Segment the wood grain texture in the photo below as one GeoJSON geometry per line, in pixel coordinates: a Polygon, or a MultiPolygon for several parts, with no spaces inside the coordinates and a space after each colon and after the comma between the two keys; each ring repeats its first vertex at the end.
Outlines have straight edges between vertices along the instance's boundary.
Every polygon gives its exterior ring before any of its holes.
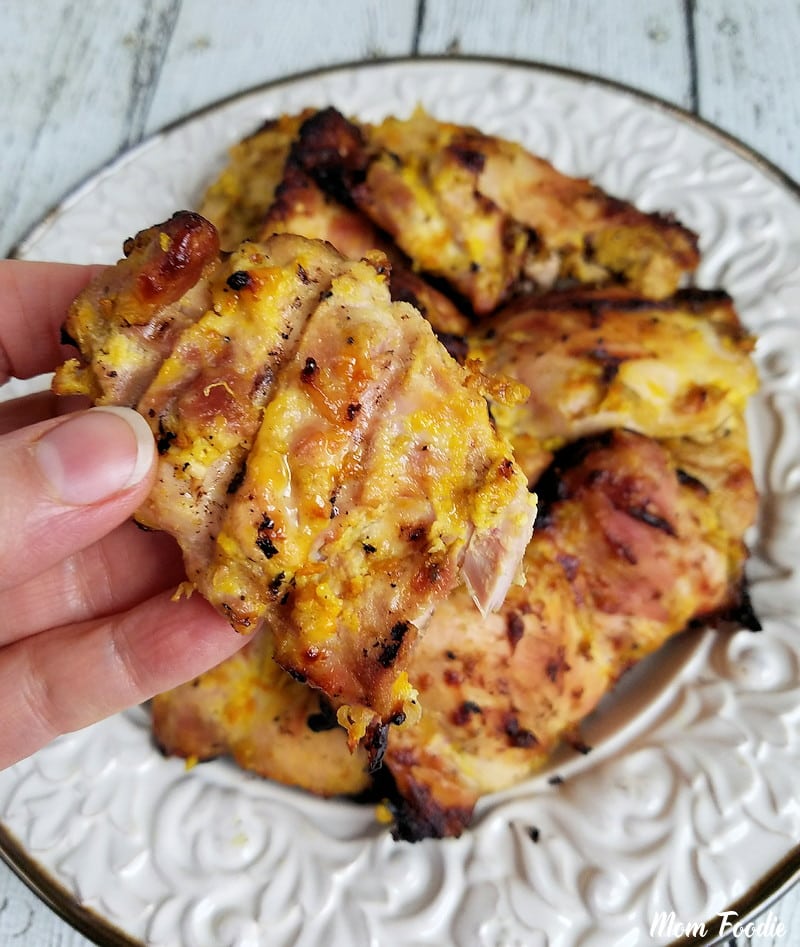
{"type": "Polygon", "coordinates": [[[800,38],[800,4],[794,0],[724,0],[697,0],[694,13],[698,72],[698,102],[700,114],[761,152],[796,180],[800,182],[800,56],[797,51],[800,38]]]}
{"type": "Polygon", "coordinates": [[[422,24],[419,48],[423,54],[442,51],[515,57],[581,70],[626,83],[685,107],[691,105],[683,3],[678,0],[650,0],[646,3],[632,3],[627,0],[604,0],[592,3],[585,0],[503,0],[489,7],[484,0],[444,0],[434,3],[428,1],[422,24]]]}
{"type": "Polygon", "coordinates": [[[258,5],[246,0],[192,0],[183,4],[171,40],[169,54],[159,79],[146,129],[151,132],[183,115],[235,93],[279,77],[344,62],[411,54],[417,5],[415,0],[338,0],[334,3],[329,0],[276,0],[258,5]]]}
{"type": "Polygon", "coordinates": [[[2,146],[0,153],[0,249],[4,252],[71,187],[136,140],[143,123],[172,20],[177,10],[177,0],[152,0],[111,6],[103,0],[48,0],[46,18],[40,6],[21,0],[12,0],[3,4],[3,27],[0,33],[0,100],[3,104],[2,146]]]}

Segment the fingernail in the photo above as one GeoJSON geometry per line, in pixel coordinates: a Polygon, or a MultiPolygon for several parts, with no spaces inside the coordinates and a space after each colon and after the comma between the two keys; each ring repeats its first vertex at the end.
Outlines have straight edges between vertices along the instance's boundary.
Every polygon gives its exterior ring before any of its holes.
{"type": "Polygon", "coordinates": [[[132,409],[105,406],[91,409],[68,419],[44,435],[35,445],[35,455],[39,468],[59,501],[71,505],[88,505],[102,501],[140,482],[150,469],[154,454],[154,439],[146,420],[132,409]]]}

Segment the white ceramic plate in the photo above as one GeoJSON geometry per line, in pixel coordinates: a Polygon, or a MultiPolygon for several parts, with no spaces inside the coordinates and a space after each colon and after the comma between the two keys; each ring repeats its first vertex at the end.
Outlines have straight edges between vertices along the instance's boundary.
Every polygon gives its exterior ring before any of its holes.
{"type": "Polygon", "coordinates": [[[389,112],[407,115],[419,101],[438,116],[521,141],[567,172],[587,176],[645,209],[671,210],[700,234],[704,258],[697,282],[733,293],[746,324],[761,336],[755,354],[764,384],[750,412],[755,464],[763,499],[750,572],[764,632],[701,633],[676,642],[638,671],[597,718],[590,757],[557,759],[558,786],[544,776],[481,803],[473,826],[460,839],[411,845],[394,843],[368,810],[343,801],[323,801],[251,777],[220,761],[187,771],[181,761],[163,759],[150,744],[146,711],[129,712],[63,739],[0,775],[0,813],[4,854],[68,918],[101,943],[255,947],[261,945],[520,947],[631,947],[670,940],[649,934],[656,913],[673,911],[681,923],[701,923],[735,902],[741,915],[767,903],[797,872],[800,805],[794,786],[800,758],[800,580],[795,567],[800,531],[800,202],[796,188],[754,155],[690,117],[624,89],[584,77],[521,64],[473,60],[420,60],[354,66],[288,80],[221,104],[160,134],[95,176],[45,220],[18,250],[23,257],[81,262],[114,260],[125,237],[196,201],[223,163],[226,148],[271,115],[329,103],[369,121],[389,112]]]}

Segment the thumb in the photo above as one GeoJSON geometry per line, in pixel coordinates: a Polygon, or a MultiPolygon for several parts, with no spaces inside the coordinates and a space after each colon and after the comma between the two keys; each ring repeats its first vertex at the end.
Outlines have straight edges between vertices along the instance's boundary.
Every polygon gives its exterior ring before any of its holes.
{"type": "Polygon", "coordinates": [[[98,540],[130,516],[148,493],[154,477],[156,452],[153,436],[144,418],[129,408],[101,407],[45,421],[0,437],[0,588],[11,588],[98,540]]]}

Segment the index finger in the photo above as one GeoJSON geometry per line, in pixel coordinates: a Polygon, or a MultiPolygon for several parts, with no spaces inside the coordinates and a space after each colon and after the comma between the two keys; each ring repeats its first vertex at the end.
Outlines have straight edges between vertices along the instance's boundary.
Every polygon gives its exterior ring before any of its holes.
{"type": "Polygon", "coordinates": [[[12,378],[29,378],[52,369],[64,359],[65,351],[60,339],[60,330],[71,302],[102,267],[67,264],[5,260],[0,262],[0,385],[12,378]]]}

